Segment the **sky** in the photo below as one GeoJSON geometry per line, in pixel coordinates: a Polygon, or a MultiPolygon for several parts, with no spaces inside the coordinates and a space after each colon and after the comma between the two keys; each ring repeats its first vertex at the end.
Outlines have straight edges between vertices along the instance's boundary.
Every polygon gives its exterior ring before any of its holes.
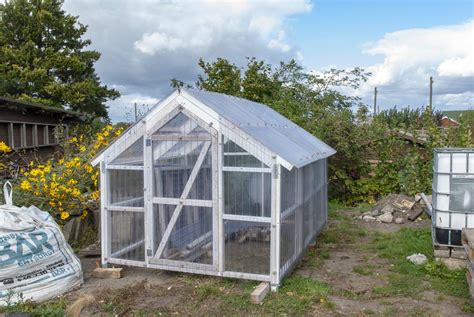
{"type": "Polygon", "coordinates": [[[201,70],[196,63],[201,56],[208,62],[222,56],[240,66],[244,65],[247,57],[255,57],[274,64],[294,58],[309,71],[319,72],[332,68],[346,68],[361,67],[373,74],[357,91],[346,92],[359,96],[371,107],[373,102],[374,86],[379,90],[377,98],[380,109],[409,106],[418,108],[429,103],[429,76],[433,77],[433,105],[439,110],[458,110],[474,108],[474,1],[452,0],[260,0],[211,1],[207,0],[177,1],[125,0],[65,0],[64,9],[70,14],[79,16],[79,21],[89,27],[86,36],[92,40],[91,48],[103,53],[96,65],[96,70],[103,83],[120,91],[121,97],[107,103],[112,121],[132,121],[133,104],[152,106],[173,90],[169,83],[173,77],[193,84],[201,70]]]}

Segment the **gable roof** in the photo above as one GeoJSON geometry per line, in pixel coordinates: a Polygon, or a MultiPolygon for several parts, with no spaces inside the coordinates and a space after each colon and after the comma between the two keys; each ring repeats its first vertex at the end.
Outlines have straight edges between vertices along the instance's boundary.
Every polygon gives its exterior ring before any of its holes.
{"type": "MultiPolygon", "coordinates": [[[[142,128],[145,121],[153,117],[157,110],[165,106],[178,97],[182,97],[190,102],[209,109],[242,131],[249,137],[262,145],[292,166],[299,168],[318,160],[326,158],[337,152],[328,145],[269,107],[263,104],[240,98],[223,94],[193,89],[182,89],[172,93],[152,108],[143,118],[132,126],[93,159],[92,164],[96,164],[103,159],[103,155],[115,143],[129,135],[136,129],[142,128]]],[[[221,118],[213,118],[217,121],[221,118]]]]}
{"type": "Polygon", "coordinates": [[[320,159],[326,158],[336,153],[334,149],[274,110],[263,104],[240,98],[223,94],[193,89],[182,89],[184,95],[188,94],[207,106],[223,117],[237,126],[247,134],[293,165],[298,168],[320,159]]]}

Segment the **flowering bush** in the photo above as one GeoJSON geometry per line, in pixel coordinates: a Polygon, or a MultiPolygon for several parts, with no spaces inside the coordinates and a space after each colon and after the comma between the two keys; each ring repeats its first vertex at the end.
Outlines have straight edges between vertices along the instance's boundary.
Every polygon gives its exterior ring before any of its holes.
{"type": "Polygon", "coordinates": [[[62,141],[63,151],[59,158],[53,158],[42,164],[32,162],[19,180],[19,189],[21,193],[21,201],[26,205],[34,204],[43,209],[49,211],[55,218],[66,221],[72,217],[81,217],[85,219],[88,215],[90,210],[97,206],[100,195],[98,188],[99,171],[90,165],[89,161],[115,137],[119,136],[124,128],[114,128],[109,124],[95,133],[91,131],[85,131],[62,141]]]}
{"type": "MultiPolygon", "coordinates": [[[[0,160],[8,153],[12,151],[12,149],[6,144],[2,141],[0,141],[0,160]]],[[[0,173],[2,173],[5,169],[7,167],[1,160],[0,162],[0,173]]]]}

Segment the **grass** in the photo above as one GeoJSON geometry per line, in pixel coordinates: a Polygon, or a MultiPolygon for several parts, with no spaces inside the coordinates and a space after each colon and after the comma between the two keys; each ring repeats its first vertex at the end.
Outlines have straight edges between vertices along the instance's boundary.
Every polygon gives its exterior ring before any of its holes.
{"type": "Polygon", "coordinates": [[[0,314],[2,313],[7,315],[14,313],[24,313],[29,316],[36,317],[60,317],[64,316],[64,311],[67,304],[65,300],[57,300],[55,301],[51,301],[44,303],[38,304],[30,302],[20,302],[17,304],[9,304],[0,308],[0,314]]]}
{"type": "Polygon", "coordinates": [[[362,265],[358,266],[354,266],[352,270],[353,272],[358,274],[361,275],[368,276],[373,275],[373,266],[369,264],[367,264],[363,266],[362,265]]]}
{"type": "Polygon", "coordinates": [[[376,251],[381,258],[388,259],[393,265],[389,279],[389,286],[374,289],[374,293],[384,296],[399,295],[409,296],[414,295],[422,291],[432,289],[447,295],[464,298],[468,298],[468,286],[465,277],[465,270],[461,269],[455,270],[451,270],[442,264],[435,261],[432,255],[432,246],[430,229],[403,228],[395,233],[383,234],[376,234],[372,242],[369,247],[376,251]],[[428,262],[424,265],[417,266],[406,260],[406,257],[414,253],[420,253],[425,254],[428,258],[428,262]]]}
{"type": "MultiPolygon", "coordinates": [[[[328,300],[328,295],[339,296],[356,301],[363,301],[367,294],[334,287],[310,277],[304,277],[295,272],[284,280],[277,293],[270,293],[260,305],[255,305],[250,302],[250,294],[258,282],[177,273],[172,291],[165,285],[147,289],[142,285],[104,292],[101,297],[102,303],[99,311],[114,315],[127,314],[141,316],[168,314],[192,315],[196,314],[229,316],[244,315],[287,315],[292,316],[309,315],[313,312],[324,313],[335,309],[335,304],[328,300]],[[154,308],[142,305],[133,299],[140,293],[143,298],[157,298],[174,294],[176,303],[154,308]]],[[[307,270],[318,270],[331,255],[332,250],[349,246],[366,254],[363,258],[365,262],[352,267],[352,271],[357,274],[377,278],[379,266],[369,263],[374,256],[385,259],[387,263],[383,268],[389,268],[386,286],[379,287],[368,293],[372,299],[378,299],[379,303],[387,302],[383,311],[376,312],[367,308],[362,312],[367,315],[397,315],[400,311],[390,303],[393,297],[404,296],[416,297],[421,291],[432,290],[437,292],[439,297],[453,296],[468,299],[468,292],[464,270],[448,270],[445,266],[434,261],[432,254],[432,249],[430,229],[404,228],[394,233],[379,233],[353,222],[353,217],[368,209],[366,205],[358,208],[344,208],[336,204],[330,204],[329,214],[330,222],[328,226],[318,238],[316,244],[309,249],[300,266],[307,270]],[[418,267],[406,260],[406,256],[420,252],[428,256],[428,264],[418,267]]],[[[37,305],[26,303],[1,308],[0,312],[7,313],[17,311],[26,312],[33,316],[62,316],[66,305],[64,300],[37,305]]],[[[461,308],[467,312],[474,312],[473,307],[468,304],[466,299],[466,304],[461,308]]]]}

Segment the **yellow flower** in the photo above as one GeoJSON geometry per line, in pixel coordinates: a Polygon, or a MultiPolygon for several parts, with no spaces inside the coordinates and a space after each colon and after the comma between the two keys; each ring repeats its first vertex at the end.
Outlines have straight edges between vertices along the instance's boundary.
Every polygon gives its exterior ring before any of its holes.
{"type": "Polygon", "coordinates": [[[85,220],[84,219],[88,216],[88,211],[87,210],[83,210],[81,217],[81,219],[85,220]]]}
{"type": "Polygon", "coordinates": [[[69,218],[70,216],[70,214],[68,212],[64,211],[62,213],[61,211],[60,218],[63,220],[65,220],[69,218]]]}
{"type": "Polygon", "coordinates": [[[84,168],[88,173],[92,173],[94,171],[93,167],[89,164],[85,164],[84,167],[84,168]]]}
{"type": "Polygon", "coordinates": [[[95,200],[99,199],[100,195],[99,191],[95,191],[93,192],[92,192],[90,196],[91,198],[91,199],[95,200]]]}
{"type": "Polygon", "coordinates": [[[20,187],[21,189],[26,190],[31,190],[31,188],[32,188],[30,183],[26,180],[25,180],[21,182],[20,187]]]}
{"type": "Polygon", "coordinates": [[[71,194],[73,197],[77,197],[81,195],[81,193],[79,189],[78,188],[74,188],[71,193],[71,194]]]}
{"type": "Polygon", "coordinates": [[[71,144],[72,143],[76,143],[78,141],[77,137],[74,137],[70,139],[71,144]]]}
{"type": "Polygon", "coordinates": [[[7,153],[12,151],[12,149],[6,144],[2,141],[0,141],[0,152],[2,152],[7,153]]]}
{"type": "Polygon", "coordinates": [[[79,149],[81,153],[82,152],[85,152],[86,151],[86,147],[83,145],[81,145],[79,149]]]}

